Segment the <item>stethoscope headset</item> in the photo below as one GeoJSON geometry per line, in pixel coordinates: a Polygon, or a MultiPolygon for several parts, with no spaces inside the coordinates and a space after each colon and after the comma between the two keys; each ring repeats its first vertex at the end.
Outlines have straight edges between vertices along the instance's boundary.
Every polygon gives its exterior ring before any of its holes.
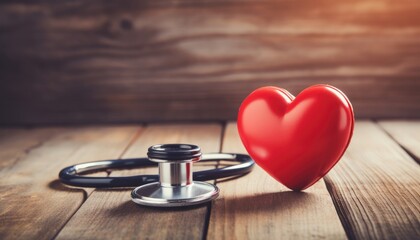
{"type": "Polygon", "coordinates": [[[218,153],[202,154],[199,146],[188,144],[160,144],[149,147],[147,154],[149,158],[139,158],[106,160],[83,163],[67,167],[61,170],[59,174],[59,178],[61,182],[67,185],[79,187],[109,188],[118,187],[136,187],[131,194],[132,200],[136,203],[142,205],[161,207],[169,207],[186,206],[198,204],[213,200],[219,195],[219,191],[218,187],[205,181],[214,179],[225,178],[243,175],[250,172],[254,166],[254,162],[251,157],[245,154],[227,153],[218,153]],[[102,177],[82,176],[85,174],[100,171],[116,169],[126,169],[137,168],[158,165],[159,171],[159,175],[141,175],[121,177],[102,177]],[[222,161],[240,162],[238,164],[225,167],[199,171],[193,173],[192,168],[193,163],[199,161],[222,161]]]}

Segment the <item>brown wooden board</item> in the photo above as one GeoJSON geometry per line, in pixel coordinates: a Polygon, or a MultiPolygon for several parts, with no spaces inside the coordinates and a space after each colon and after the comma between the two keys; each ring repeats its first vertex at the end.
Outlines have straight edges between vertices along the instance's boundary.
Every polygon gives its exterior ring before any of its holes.
{"type": "Polygon", "coordinates": [[[327,185],[348,235],[352,239],[420,239],[420,233],[420,166],[377,125],[371,122],[356,122],[353,139],[344,157],[325,178],[327,185]]]}
{"type": "Polygon", "coordinates": [[[0,174],[8,174],[6,173],[17,164],[18,164],[21,158],[25,158],[32,150],[37,148],[41,146],[44,142],[59,132],[61,130],[58,128],[39,128],[35,129],[13,128],[0,128],[0,174]]]}
{"type": "Polygon", "coordinates": [[[410,156],[417,160],[420,164],[420,120],[413,120],[409,121],[405,120],[396,120],[394,121],[380,121],[379,124],[394,140],[410,154],[410,156]]]}
{"type": "MultiPolygon", "coordinates": [[[[320,181],[304,192],[292,192],[271,177],[257,165],[250,174],[231,181],[217,181],[217,185],[221,190],[221,195],[212,206],[208,235],[208,239],[333,239],[346,239],[345,233],[324,182],[320,181]]],[[[246,152],[237,134],[236,124],[231,123],[227,126],[223,142],[223,151],[230,152],[246,152]]]]}
{"type": "MultiPolygon", "coordinates": [[[[204,237],[207,224],[208,210],[208,204],[186,208],[155,208],[139,206],[131,201],[130,193],[133,189],[122,189],[116,190],[108,189],[100,190],[96,189],[91,195],[58,236],[57,239],[200,239],[204,237]]],[[[146,156],[147,148],[152,145],[160,143],[188,143],[200,145],[203,152],[219,152],[222,126],[218,124],[187,124],[175,125],[150,125],[131,146],[123,157],[128,158],[146,156]]],[[[157,174],[157,168],[132,171],[126,171],[110,175],[153,174],[157,174]]],[[[198,165],[194,169],[199,169],[198,165]]]]}
{"type": "Polygon", "coordinates": [[[60,169],[69,165],[82,162],[119,157],[134,135],[139,127],[89,127],[67,128],[50,128],[30,130],[0,130],[0,155],[2,168],[0,174],[0,239],[52,239],[82,204],[92,190],[66,187],[59,183],[57,179],[60,169]]]}
{"type": "Polygon", "coordinates": [[[353,103],[357,117],[420,117],[420,72],[418,67],[420,62],[420,2],[409,0],[383,0],[259,1],[164,1],[160,3],[149,1],[72,1],[67,3],[51,1],[35,1],[28,4],[21,0],[0,2],[0,125],[23,124],[129,122],[146,121],[215,120],[235,119],[240,102],[253,90],[260,86],[273,85],[289,89],[294,95],[312,84],[329,83],[343,90],[353,103]]]}

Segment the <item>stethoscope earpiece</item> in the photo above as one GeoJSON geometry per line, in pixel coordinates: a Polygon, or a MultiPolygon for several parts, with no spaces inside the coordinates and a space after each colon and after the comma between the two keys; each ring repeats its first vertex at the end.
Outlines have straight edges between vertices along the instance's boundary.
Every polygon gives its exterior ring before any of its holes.
{"type": "Polygon", "coordinates": [[[198,162],[201,158],[201,151],[199,147],[195,145],[183,144],[166,144],[162,145],[154,145],[148,149],[148,156],[150,161],[158,163],[159,173],[159,182],[151,183],[137,187],[132,191],[131,195],[133,202],[142,205],[158,207],[170,207],[189,206],[210,201],[218,197],[219,193],[219,189],[214,185],[209,183],[198,181],[193,181],[193,162],[198,162]]]}

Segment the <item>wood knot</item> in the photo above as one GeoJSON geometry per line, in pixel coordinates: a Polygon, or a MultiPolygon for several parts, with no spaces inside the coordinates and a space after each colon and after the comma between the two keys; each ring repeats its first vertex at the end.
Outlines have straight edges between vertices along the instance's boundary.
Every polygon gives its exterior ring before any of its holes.
{"type": "Polygon", "coordinates": [[[133,24],[130,20],[126,19],[122,19],[120,22],[120,25],[121,29],[127,30],[131,30],[133,28],[133,24]]]}

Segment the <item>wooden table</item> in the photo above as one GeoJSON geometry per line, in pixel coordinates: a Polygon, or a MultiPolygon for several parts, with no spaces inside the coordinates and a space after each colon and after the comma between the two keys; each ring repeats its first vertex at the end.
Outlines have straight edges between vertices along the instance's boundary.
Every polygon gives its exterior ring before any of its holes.
{"type": "MultiPolygon", "coordinates": [[[[0,130],[0,239],[145,239],[296,239],[420,239],[420,168],[418,164],[420,153],[420,121],[373,121],[365,120],[357,122],[353,139],[345,155],[325,178],[303,192],[292,192],[274,180],[257,166],[251,174],[229,181],[219,180],[215,182],[221,189],[221,196],[211,204],[183,209],[158,209],[138,206],[130,201],[130,189],[81,189],[64,186],[57,179],[58,170],[66,166],[87,161],[114,158],[125,158],[145,156],[147,147],[157,143],[185,142],[199,144],[205,152],[245,152],[237,134],[235,123],[169,124],[26,128],[4,128],[0,130]]],[[[108,172],[111,176],[156,172],[155,168],[108,172]]],[[[203,163],[196,165],[196,169],[217,167],[203,163]]]]}

